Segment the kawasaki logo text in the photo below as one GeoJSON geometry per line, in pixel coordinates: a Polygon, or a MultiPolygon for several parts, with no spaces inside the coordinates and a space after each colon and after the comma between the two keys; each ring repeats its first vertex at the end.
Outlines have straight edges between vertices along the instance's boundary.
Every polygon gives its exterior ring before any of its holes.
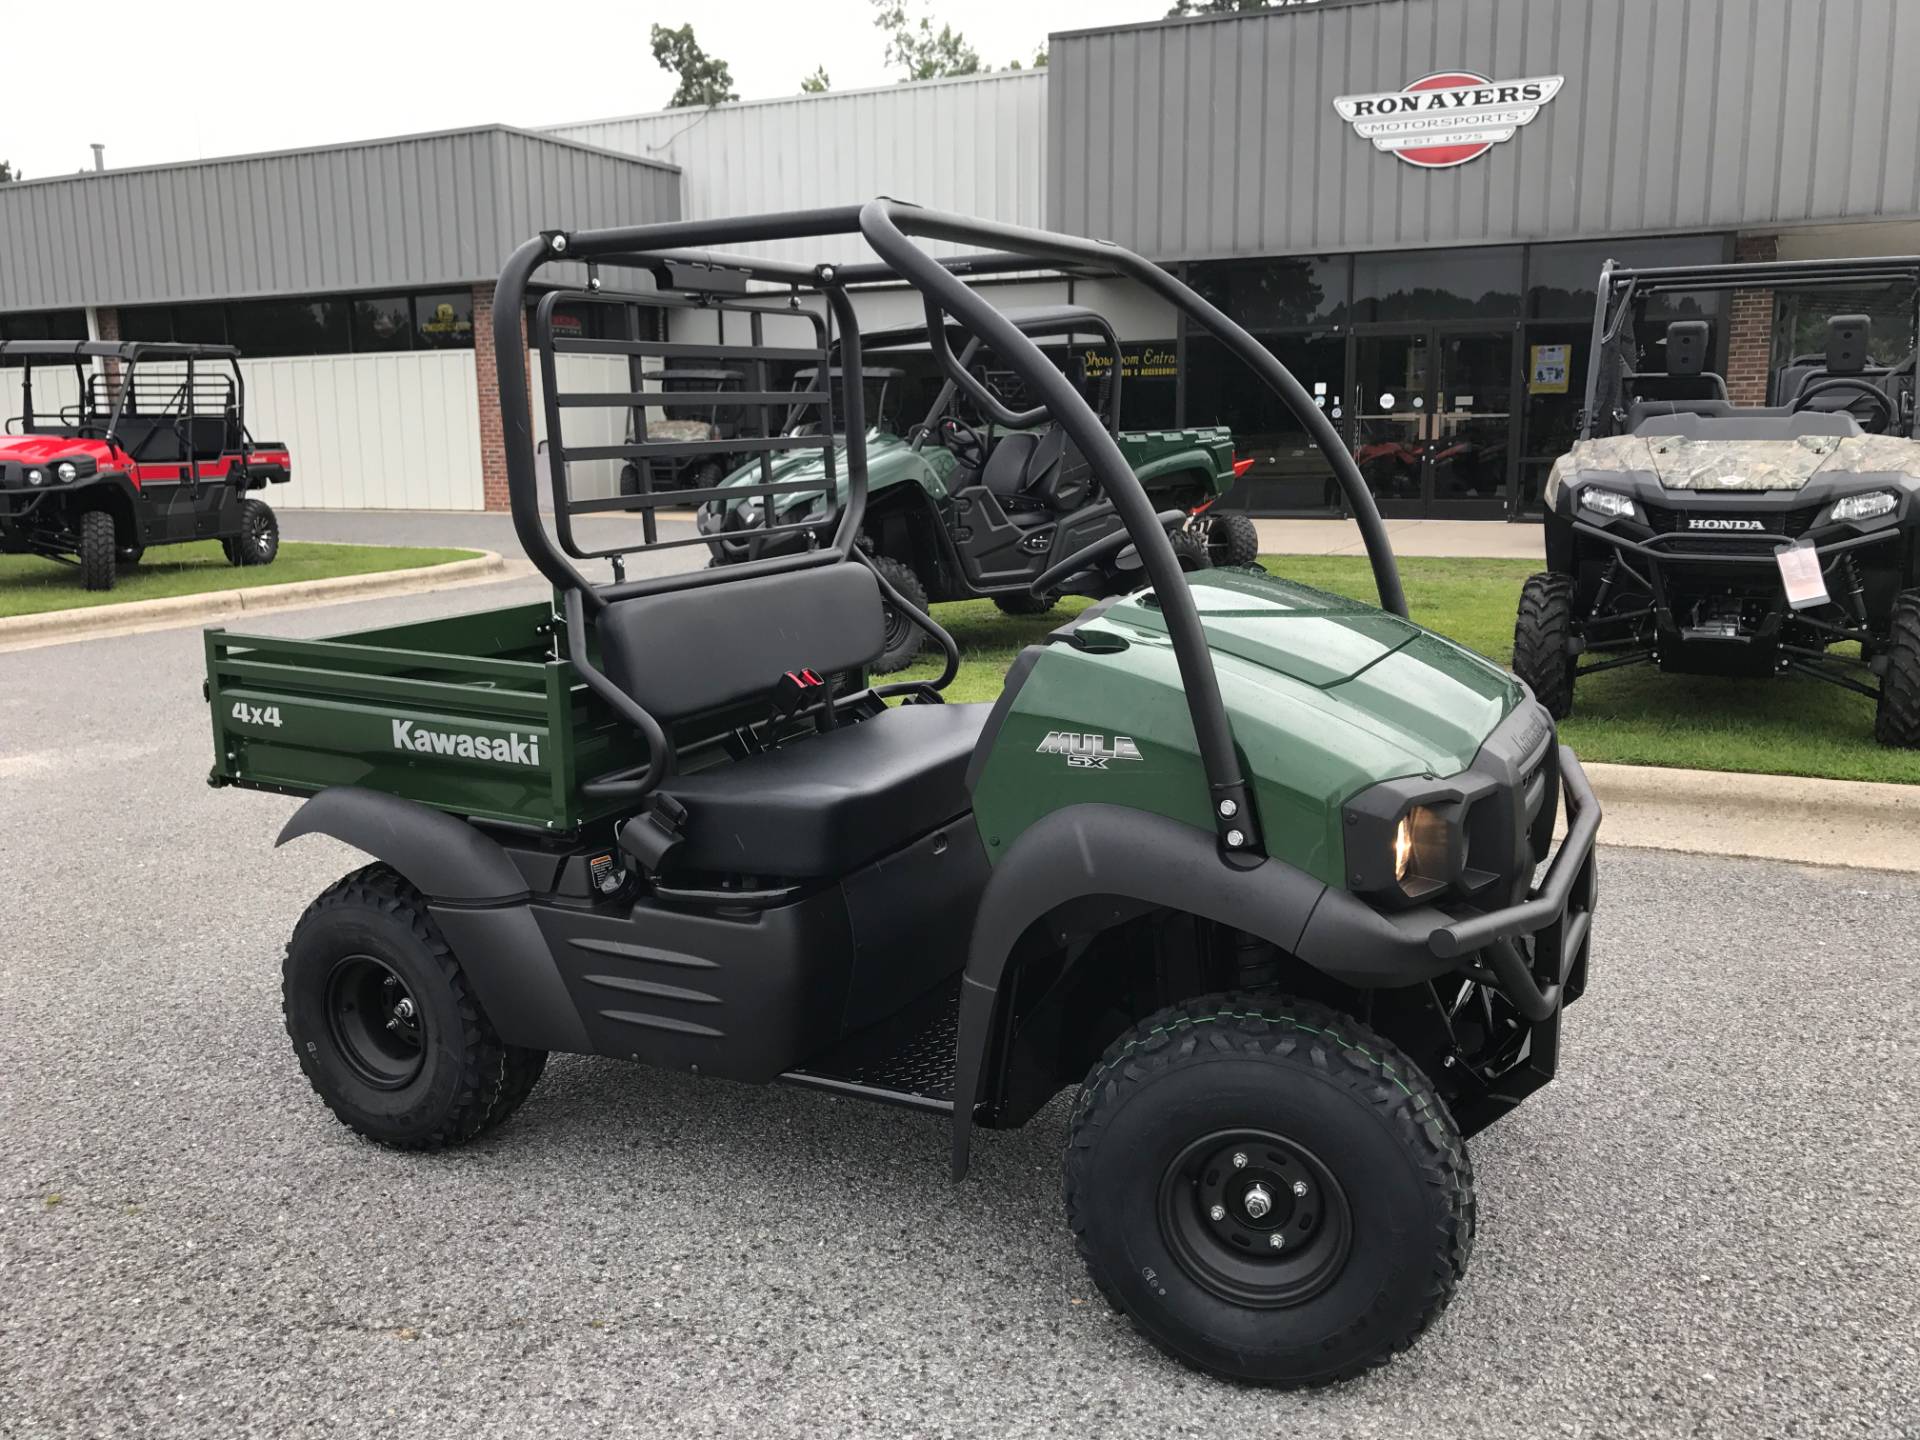
{"type": "Polygon", "coordinates": [[[417,726],[414,722],[395,719],[392,723],[392,743],[394,748],[411,752],[536,767],[540,765],[539,736],[522,736],[519,732],[493,737],[454,733],[417,726]]]}

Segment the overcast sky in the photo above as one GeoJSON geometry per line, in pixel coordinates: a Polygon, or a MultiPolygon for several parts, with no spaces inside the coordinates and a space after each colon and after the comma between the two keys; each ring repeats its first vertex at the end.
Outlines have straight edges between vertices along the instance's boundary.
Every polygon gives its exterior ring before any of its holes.
{"type": "MultiPolygon", "coordinates": [[[[529,126],[663,109],[676,83],[651,58],[649,26],[692,22],[701,45],[730,64],[736,89],[745,100],[792,93],[817,64],[825,66],[836,90],[892,83],[870,0],[713,0],[703,3],[560,5],[343,0],[296,4],[199,0],[190,11],[98,0],[81,8],[2,0],[9,65],[0,115],[0,156],[33,179],[90,166],[90,142],[104,142],[108,167],[126,167],[498,122],[529,126]],[[87,61],[86,32],[107,40],[96,65],[87,61]],[[37,63],[61,55],[81,63],[37,63]]],[[[1172,0],[924,0],[937,22],[955,24],[993,69],[1030,60],[1051,32],[1162,16],[1172,0]]]]}

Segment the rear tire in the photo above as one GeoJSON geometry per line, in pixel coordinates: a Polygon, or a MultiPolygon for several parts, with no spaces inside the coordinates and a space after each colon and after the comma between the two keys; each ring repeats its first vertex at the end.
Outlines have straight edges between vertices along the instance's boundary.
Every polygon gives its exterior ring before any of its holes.
{"type": "Polygon", "coordinates": [[[1530,576],[1524,584],[1516,621],[1512,671],[1530,686],[1536,698],[1555,720],[1567,718],[1573,707],[1576,660],[1569,646],[1574,634],[1573,583],[1570,577],[1544,572],[1530,576]]]}
{"type": "Polygon", "coordinates": [[[1216,509],[1205,513],[1190,522],[1190,527],[1205,540],[1212,565],[1216,567],[1246,568],[1255,565],[1259,551],[1259,538],[1256,526],[1250,517],[1237,512],[1220,512],[1216,509]]]}
{"type": "Polygon", "coordinates": [[[1426,1077],[1399,1049],[1351,1017],[1318,1005],[1269,996],[1225,994],[1160,1010],[1115,1042],[1086,1078],[1071,1119],[1063,1193],[1070,1227],[1096,1286],[1159,1349],[1207,1373],[1247,1382],[1291,1388],[1329,1384],[1379,1366],[1412,1344],[1448,1304],[1468,1263],[1474,1232],[1473,1172],[1458,1128],[1426,1077]]]}
{"type": "Polygon", "coordinates": [[[336,1118],[363,1137],[397,1150],[432,1150],[459,1144],[500,1123],[525,1100],[544,1067],[545,1053],[502,1043],[417,891],[388,866],[375,864],[348,875],[317,898],[295,926],[283,963],[283,1014],[302,1071],[336,1118]]]}
{"type": "Polygon", "coordinates": [[[1908,590],[1895,598],[1887,640],[1881,649],[1886,662],[1876,708],[1875,739],[1883,745],[1920,749],[1920,590],[1908,590]]]}
{"type": "MultiPolygon", "coordinates": [[[[885,597],[883,591],[882,600],[885,640],[882,654],[872,667],[875,674],[893,673],[905,668],[919,655],[926,638],[925,632],[885,597]]],[[[887,581],[907,603],[925,613],[928,605],[925,588],[911,567],[890,557],[874,555],[868,557],[875,572],[887,581]]]]}
{"type": "Polygon", "coordinates": [[[260,500],[246,499],[239,503],[239,534],[221,540],[223,551],[230,564],[241,567],[271,564],[277,555],[279,540],[277,518],[270,506],[260,500]]]}
{"type": "Polygon", "coordinates": [[[79,560],[84,588],[89,591],[105,591],[113,588],[116,577],[118,548],[113,517],[108,512],[96,510],[84,513],[80,518],[79,560]]]}
{"type": "Polygon", "coordinates": [[[1057,604],[1058,596],[1038,596],[1029,592],[1017,591],[993,597],[993,603],[1005,615],[1027,617],[1044,615],[1053,610],[1057,604]]]}

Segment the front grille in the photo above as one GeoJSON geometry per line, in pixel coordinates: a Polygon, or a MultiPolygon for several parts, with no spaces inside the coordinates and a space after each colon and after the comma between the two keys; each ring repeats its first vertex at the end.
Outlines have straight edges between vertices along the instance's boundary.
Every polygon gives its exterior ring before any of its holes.
{"type": "Polygon", "coordinates": [[[1708,542],[1732,540],[1763,544],[1780,538],[1795,539],[1811,529],[1818,512],[1819,506],[1802,507],[1782,512],[1745,512],[1721,507],[1689,509],[1657,507],[1649,505],[1645,507],[1648,526],[1656,533],[1686,535],[1689,541],[1708,542]],[[1767,528],[1764,532],[1692,531],[1688,524],[1694,519],[1755,519],[1767,528]]]}

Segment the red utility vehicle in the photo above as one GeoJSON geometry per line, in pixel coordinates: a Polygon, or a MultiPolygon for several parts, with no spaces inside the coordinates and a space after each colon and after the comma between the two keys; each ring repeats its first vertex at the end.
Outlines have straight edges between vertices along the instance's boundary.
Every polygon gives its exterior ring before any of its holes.
{"type": "Polygon", "coordinates": [[[0,553],[29,553],[77,563],[87,590],[111,589],[119,567],[136,564],[150,546],[216,538],[233,565],[265,565],[276,557],[280,537],[272,508],[246,493],[291,479],[290,455],[280,443],[255,440],[246,429],[244,382],[238,368],[239,351],[227,346],[137,342],[0,341],[0,381],[18,369],[19,409],[0,437],[0,553]]]}

